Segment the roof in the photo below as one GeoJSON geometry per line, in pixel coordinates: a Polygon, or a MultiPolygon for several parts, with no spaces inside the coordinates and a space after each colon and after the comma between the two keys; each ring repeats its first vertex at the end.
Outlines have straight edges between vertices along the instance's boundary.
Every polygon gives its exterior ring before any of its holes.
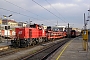
{"type": "Polygon", "coordinates": [[[25,22],[18,22],[18,24],[28,24],[25,22]]]}
{"type": "Polygon", "coordinates": [[[15,20],[11,20],[3,19],[2,22],[8,22],[6,21],[10,22],[17,23],[15,20]]]}

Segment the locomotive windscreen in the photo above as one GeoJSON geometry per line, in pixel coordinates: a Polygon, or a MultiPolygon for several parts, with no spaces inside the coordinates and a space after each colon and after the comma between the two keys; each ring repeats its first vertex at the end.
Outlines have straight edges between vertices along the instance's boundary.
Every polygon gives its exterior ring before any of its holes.
{"type": "Polygon", "coordinates": [[[47,29],[49,31],[51,31],[51,26],[48,26],[47,29]]]}
{"type": "Polygon", "coordinates": [[[31,28],[36,28],[36,24],[32,24],[34,25],[30,25],[31,28]]]}

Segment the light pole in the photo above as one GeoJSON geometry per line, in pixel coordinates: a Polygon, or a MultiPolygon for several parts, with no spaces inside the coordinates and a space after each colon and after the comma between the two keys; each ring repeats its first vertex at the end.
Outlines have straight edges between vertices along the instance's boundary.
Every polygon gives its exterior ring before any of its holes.
{"type": "Polygon", "coordinates": [[[26,21],[26,27],[28,27],[28,21],[26,21]]]}
{"type": "Polygon", "coordinates": [[[12,16],[13,15],[5,16],[7,15],[3,15],[5,19],[6,17],[7,19],[7,23],[6,21],[7,28],[6,26],[7,32],[7,44],[8,42],[8,18],[12,16]]]}
{"type": "MultiPolygon", "coordinates": [[[[89,20],[88,20],[85,19],[85,12],[84,14],[84,25],[83,38],[83,46],[84,50],[88,51],[88,35],[87,24],[89,20]]],[[[90,18],[89,13],[88,14],[88,19],[90,18]]],[[[90,8],[88,11],[90,12],[90,8]]]]}
{"type": "Polygon", "coordinates": [[[29,18],[29,22],[27,21],[26,20],[27,26],[28,27],[30,27],[32,20],[31,22],[29,18]]]}
{"type": "Polygon", "coordinates": [[[30,26],[31,24],[32,20],[31,22],[30,20],[30,26]]]}
{"type": "Polygon", "coordinates": [[[68,24],[68,38],[70,38],[70,34],[69,29],[70,31],[69,26],[69,22],[68,24]]]}
{"type": "Polygon", "coordinates": [[[31,26],[31,22],[32,22],[29,18],[29,20],[31,26]]]}
{"type": "MultiPolygon", "coordinates": [[[[2,42],[1,37],[1,22],[0,25],[0,42],[2,42]]],[[[1,21],[3,19],[1,18],[0,18],[1,21]]]]}

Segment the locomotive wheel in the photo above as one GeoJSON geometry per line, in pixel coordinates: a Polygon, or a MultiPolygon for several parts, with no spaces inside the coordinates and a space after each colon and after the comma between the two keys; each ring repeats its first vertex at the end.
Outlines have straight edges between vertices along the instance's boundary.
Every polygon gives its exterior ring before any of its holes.
{"type": "Polygon", "coordinates": [[[33,39],[29,39],[28,44],[28,46],[33,45],[33,39]]]}
{"type": "Polygon", "coordinates": [[[39,43],[42,42],[42,38],[39,38],[39,43]]]}
{"type": "Polygon", "coordinates": [[[48,38],[45,38],[45,42],[49,41],[48,40],[48,38]]]}
{"type": "Polygon", "coordinates": [[[45,40],[46,39],[42,38],[42,42],[45,42],[45,40]]]}
{"type": "Polygon", "coordinates": [[[22,47],[26,47],[27,45],[25,40],[20,40],[20,45],[21,49],[22,47]]]}
{"type": "Polygon", "coordinates": [[[13,48],[14,46],[16,49],[17,45],[15,40],[11,40],[11,44],[13,48]]]}
{"type": "Polygon", "coordinates": [[[52,42],[53,41],[56,39],[52,38],[52,42]]]}
{"type": "Polygon", "coordinates": [[[47,38],[45,36],[43,39],[43,42],[47,42],[47,38]]]}
{"type": "Polygon", "coordinates": [[[36,45],[37,44],[39,43],[39,39],[37,38],[34,40],[36,45]]]}
{"type": "Polygon", "coordinates": [[[52,38],[50,38],[50,41],[52,41],[52,38]]]}
{"type": "Polygon", "coordinates": [[[41,42],[43,42],[42,36],[40,39],[41,42]]]}
{"type": "Polygon", "coordinates": [[[37,42],[36,39],[34,39],[34,43],[36,46],[37,42]]]}
{"type": "Polygon", "coordinates": [[[32,43],[33,47],[35,45],[35,41],[33,41],[32,43]]]}
{"type": "Polygon", "coordinates": [[[36,44],[36,40],[34,39],[32,39],[32,45],[34,46],[36,44]]]}

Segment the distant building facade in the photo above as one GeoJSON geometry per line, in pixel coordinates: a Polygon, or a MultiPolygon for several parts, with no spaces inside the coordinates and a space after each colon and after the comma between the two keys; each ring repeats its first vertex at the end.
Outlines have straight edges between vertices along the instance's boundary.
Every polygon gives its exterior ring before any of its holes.
{"type": "Polygon", "coordinates": [[[18,23],[14,20],[12,20],[2,19],[2,29],[5,29],[6,26],[9,26],[8,29],[15,30],[15,27],[18,27],[18,23]]]}
{"type": "Polygon", "coordinates": [[[22,22],[18,22],[18,26],[22,27],[26,27],[28,25],[26,23],[22,22]]]}
{"type": "Polygon", "coordinates": [[[59,31],[57,30],[61,31],[64,31],[66,27],[67,26],[55,26],[54,25],[53,30],[59,31]]]}
{"type": "Polygon", "coordinates": [[[2,25],[2,18],[0,18],[0,25],[2,25]]]}
{"type": "Polygon", "coordinates": [[[11,20],[3,19],[2,21],[2,25],[6,25],[13,26],[18,26],[18,24],[15,20],[11,20]]]}
{"type": "Polygon", "coordinates": [[[81,32],[81,29],[77,28],[73,28],[71,29],[79,32],[81,32]]]}

